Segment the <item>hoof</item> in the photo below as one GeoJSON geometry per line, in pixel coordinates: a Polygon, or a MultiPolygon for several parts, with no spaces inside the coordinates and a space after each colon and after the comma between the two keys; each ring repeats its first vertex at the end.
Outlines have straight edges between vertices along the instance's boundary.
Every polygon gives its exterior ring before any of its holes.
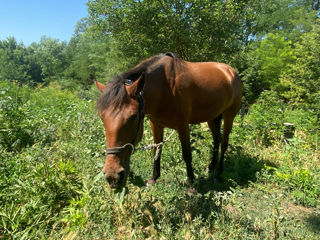
{"type": "Polygon", "coordinates": [[[149,179],[147,182],[147,186],[150,186],[154,185],[156,181],[153,179],[149,179]]]}
{"type": "Polygon", "coordinates": [[[188,188],[187,191],[188,196],[190,196],[190,197],[196,194],[198,192],[193,188],[188,188]]]}

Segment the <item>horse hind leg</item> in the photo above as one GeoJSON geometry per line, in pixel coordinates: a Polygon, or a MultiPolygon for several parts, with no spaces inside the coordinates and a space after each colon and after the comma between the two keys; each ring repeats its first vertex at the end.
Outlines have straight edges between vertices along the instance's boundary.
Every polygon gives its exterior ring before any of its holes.
{"type": "Polygon", "coordinates": [[[221,139],[221,125],[222,115],[220,115],[214,119],[210,121],[208,121],[208,125],[211,131],[213,139],[213,149],[211,163],[208,165],[207,170],[209,172],[213,172],[217,164],[218,160],[220,143],[221,139]]]}
{"type": "Polygon", "coordinates": [[[232,129],[233,123],[233,121],[236,115],[236,113],[231,112],[227,111],[222,114],[224,122],[223,129],[223,131],[221,143],[221,152],[220,159],[218,167],[217,176],[218,179],[221,179],[221,175],[223,171],[224,161],[224,156],[228,146],[229,139],[229,135],[232,129]]]}

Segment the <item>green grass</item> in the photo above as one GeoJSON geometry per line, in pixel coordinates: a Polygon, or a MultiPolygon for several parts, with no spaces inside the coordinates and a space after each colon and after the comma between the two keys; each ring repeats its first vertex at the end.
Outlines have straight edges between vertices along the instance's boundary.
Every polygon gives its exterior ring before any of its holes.
{"type": "MultiPolygon", "coordinates": [[[[296,124],[296,135],[292,140],[285,142],[281,137],[281,129],[273,128],[269,131],[279,131],[265,145],[255,129],[265,119],[260,119],[257,124],[250,114],[243,119],[237,118],[230,140],[231,146],[227,152],[222,183],[216,183],[204,171],[209,162],[211,149],[211,133],[198,126],[192,127],[193,165],[197,179],[194,185],[196,193],[189,195],[185,165],[182,159],[180,145],[176,133],[164,146],[161,167],[161,177],[153,187],[146,186],[145,181],[151,176],[152,164],[152,151],[139,151],[132,156],[131,167],[134,173],[130,177],[126,188],[121,192],[114,192],[108,186],[100,172],[104,162],[104,146],[105,142],[103,126],[95,111],[95,98],[99,95],[94,91],[83,93],[74,93],[62,90],[56,85],[34,90],[20,87],[10,83],[1,82],[0,141],[0,239],[178,239],[320,239],[320,165],[317,133],[312,128],[314,124],[312,115],[306,115],[310,124],[301,121],[299,110],[289,110],[283,114],[286,121],[290,120],[296,124]],[[243,128],[241,124],[252,125],[252,128],[243,128]]],[[[142,144],[152,143],[152,137],[147,123],[142,144]]],[[[166,137],[170,134],[171,130],[165,130],[166,137]]]]}

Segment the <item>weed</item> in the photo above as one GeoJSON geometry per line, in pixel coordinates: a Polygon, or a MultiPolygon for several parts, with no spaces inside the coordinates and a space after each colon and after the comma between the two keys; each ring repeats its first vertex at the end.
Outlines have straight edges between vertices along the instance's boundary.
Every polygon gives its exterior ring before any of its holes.
{"type": "MultiPolygon", "coordinates": [[[[222,183],[217,183],[203,171],[211,160],[212,142],[211,133],[199,126],[191,126],[193,165],[197,178],[194,185],[196,192],[190,196],[187,192],[185,163],[182,159],[180,143],[176,133],[163,147],[161,167],[161,176],[153,187],[146,186],[145,181],[152,175],[152,151],[141,151],[134,154],[131,159],[132,171],[127,186],[122,192],[115,192],[109,188],[101,173],[101,169],[104,163],[104,150],[105,140],[103,128],[95,111],[93,97],[95,91],[75,93],[62,89],[56,83],[44,88],[33,89],[18,86],[13,83],[1,82],[0,139],[0,238],[11,239],[178,239],[318,239],[319,229],[317,225],[319,221],[320,194],[319,183],[320,174],[318,152],[315,141],[318,137],[312,127],[314,116],[307,111],[306,121],[300,120],[302,111],[282,108],[282,103],[277,101],[274,93],[264,93],[258,104],[253,106],[244,118],[236,117],[226,157],[222,183]],[[285,142],[281,140],[283,132],[281,122],[290,120],[296,127],[295,137],[285,142]],[[267,125],[276,121],[276,125],[267,125]]],[[[146,119],[143,144],[152,144],[152,135],[146,119]]],[[[171,130],[166,130],[165,135],[171,134],[171,130]]]]}

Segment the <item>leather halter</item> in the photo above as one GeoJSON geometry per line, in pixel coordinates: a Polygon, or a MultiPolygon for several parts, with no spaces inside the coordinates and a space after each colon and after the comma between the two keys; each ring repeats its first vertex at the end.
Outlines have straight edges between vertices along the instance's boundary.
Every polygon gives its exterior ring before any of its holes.
{"type": "Polygon", "coordinates": [[[134,139],[130,142],[132,143],[127,143],[120,147],[106,148],[106,154],[117,154],[122,152],[131,151],[131,154],[133,154],[135,150],[135,147],[134,147],[137,142],[139,133],[141,129],[143,123],[144,117],[144,104],[143,91],[142,91],[138,93],[137,98],[139,105],[138,125],[134,139]]]}

